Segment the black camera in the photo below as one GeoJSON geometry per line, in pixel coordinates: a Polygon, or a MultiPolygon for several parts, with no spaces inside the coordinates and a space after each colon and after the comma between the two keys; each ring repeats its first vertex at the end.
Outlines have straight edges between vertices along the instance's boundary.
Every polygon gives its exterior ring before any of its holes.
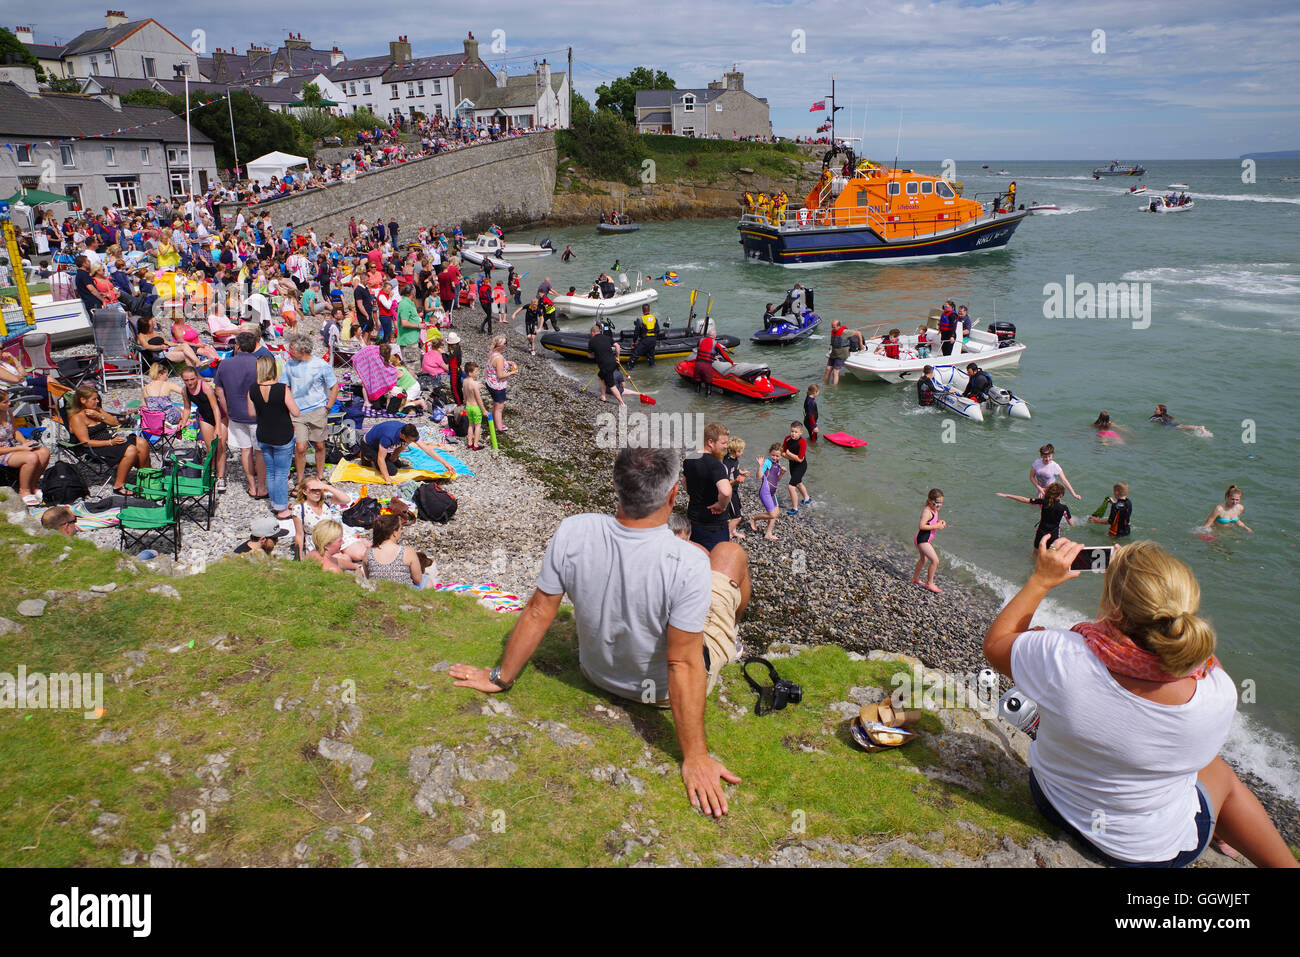
{"type": "Polygon", "coordinates": [[[745,661],[742,667],[742,671],[747,682],[758,696],[755,708],[755,714],[761,716],[776,710],[784,709],[787,705],[801,703],[803,696],[803,688],[793,682],[780,678],[774,666],[764,658],[750,658],[745,661]],[[769,686],[763,686],[753,679],[748,671],[748,667],[756,662],[765,666],[773,683],[769,686]]]}

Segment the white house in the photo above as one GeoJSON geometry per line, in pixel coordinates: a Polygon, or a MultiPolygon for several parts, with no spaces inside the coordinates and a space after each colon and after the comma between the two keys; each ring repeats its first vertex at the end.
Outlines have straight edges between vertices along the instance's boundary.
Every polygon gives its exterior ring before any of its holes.
{"type": "Polygon", "coordinates": [[[570,103],[567,72],[552,73],[548,62],[543,60],[533,73],[510,77],[506,75],[504,69],[499,70],[492,85],[482,90],[480,94],[459,104],[460,112],[480,127],[495,125],[504,129],[550,126],[565,128],[569,127],[570,103]]]}
{"type": "Polygon", "coordinates": [[[129,20],[122,11],[107,11],[104,27],[84,31],[63,48],[61,54],[64,76],[83,78],[101,75],[123,77],[173,79],[176,67],[181,65],[192,79],[199,79],[198,57],[188,44],[153,19],[129,20]]]}

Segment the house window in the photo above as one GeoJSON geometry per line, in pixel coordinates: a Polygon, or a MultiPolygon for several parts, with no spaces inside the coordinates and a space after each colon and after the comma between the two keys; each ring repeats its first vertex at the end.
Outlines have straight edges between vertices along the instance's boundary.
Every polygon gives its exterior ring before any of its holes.
{"type": "Polygon", "coordinates": [[[73,149],[70,145],[63,145],[59,147],[62,165],[66,168],[75,168],[75,157],[73,149]]]}
{"type": "Polygon", "coordinates": [[[693,126],[684,126],[681,131],[681,135],[691,137],[695,136],[695,130],[693,126]]]}
{"type": "Polygon", "coordinates": [[[106,165],[111,166],[117,166],[115,147],[105,147],[104,152],[106,165]]]}
{"type": "Polygon", "coordinates": [[[424,96],[425,93],[423,81],[417,81],[416,88],[417,86],[417,96],[424,96]]]}
{"type": "Polygon", "coordinates": [[[723,112],[723,106],[721,102],[715,104],[715,112],[719,113],[723,112]]]}
{"type": "Polygon", "coordinates": [[[147,78],[152,78],[156,77],[156,62],[155,58],[149,57],[142,57],[143,74],[147,78]]]}
{"type": "Polygon", "coordinates": [[[441,83],[440,79],[435,79],[432,81],[433,85],[433,94],[441,94],[441,83]]]}
{"type": "Polygon", "coordinates": [[[167,153],[168,164],[172,164],[187,165],[189,160],[187,148],[168,148],[167,153]]]}
{"type": "MultiPolygon", "coordinates": [[[[180,70],[187,78],[190,74],[190,64],[187,62],[175,64],[175,68],[180,70]]],[[[174,68],[173,73],[176,72],[174,68]]]]}
{"type": "Polygon", "coordinates": [[[174,197],[189,195],[191,191],[187,188],[187,172],[184,168],[170,171],[169,180],[170,195],[174,197]]]}
{"type": "Polygon", "coordinates": [[[62,192],[73,200],[72,207],[73,211],[80,211],[82,208],[82,186],[78,184],[76,185],[63,185],[62,192]]]}
{"type": "Polygon", "coordinates": [[[90,66],[89,71],[90,75],[97,75],[99,72],[98,60],[96,56],[90,56],[89,61],[90,66]]]}
{"type": "Polygon", "coordinates": [[[126,208],[134,208],[140,205],[139,199],[138,182],[133,178],[114,179],[108,180],[108,187],[114,201],[118,206],[126,208]]]}
{"type": "Polygon", "coordinates": [[[414,82],[408,81],[406,85],[407,89],[406,94],[408,98],[412,98],[415,94],[414,89],[414,82]]]}
{"type": "Polygon", "coordinates": [[[413,105],[408,107],[409,114],[411,119],[414,120],[416,113],[416,107],[413,105]]]}
{"type": "Polygon", "coordinates": [[[353,96],[357,96],[357,85],[354,81],[349,84],[349,95],[353,96]]]}
{"type": "Polygon", "coordinates": [[[683,111],[689,113],[694,112],[695,98],[693,94],[685,94],[682,99],[683,111]]]}
{"type": "Polygon", "coordinates": [[[918,193],[918,183],[915,181],[908,181],[906,184],[906,193],[909,195],[914,195],[918,193]]]}
{"type": "Polygon", "coordinates": [[[143,147],[139,149],[140,157],[140,161],[141,165],[150,165],[150,155],[149,148],[143,147]]]}
{"type": "Polygon", "coordinates": [[[443,115],[442,104],[440,103],[435,103],[434,108],[434,112],[435,116],[441,117],[443,115]]]}
{"type": "Polygon", "coordinates": [[[397,84],[390,85],[390,99],[395,100],[399,98],[399,90],[397,84]]]}
{"type": "Polygon", "coordinates": [[[15,149],[18,165],[23,166],[27,166],[34,165],[31,152],[31,146],[24,144],[16,144],[15,149]]]}
{"type": "Polygon", "coordinates": [[[371,95],[371,85],[369,80],[363,80],[363,95],[371,95]]]}

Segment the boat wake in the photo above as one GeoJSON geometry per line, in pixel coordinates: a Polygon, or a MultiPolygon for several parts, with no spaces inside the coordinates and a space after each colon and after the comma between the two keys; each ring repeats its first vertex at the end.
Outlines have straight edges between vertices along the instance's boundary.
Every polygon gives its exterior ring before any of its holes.
{"type": "Polygon", "coordinates": [[[1300,205],[1300,198],[1268,196],[1255,194],[1215,194],[1196,192],[1194,195],[1197,200],[1208,199],[1225,201],[1271,203],[1300,205]]]}
{"type": "Polygon", "coordinates": [[[1280,263],[1224,263],[1193,267],[1160,267],[1129,271],[1121,277],[1127,281],[1148,281],[1172,285],[1207,286],[1247,295],[1294,297],[1300,293],[1300,275],[1279,270],[1295,269],[1294,264],[1280,263]]]}
{"type": "Polygon", "coordinates": [[[1058,210],[1044,210],[1036,212],[1036,215],[1045,215],[1049,216],[1058,215],[1066,215],[1083,212],[1095,211],[1097,207],[1081,206],[1063,206],[1058,210]]]}

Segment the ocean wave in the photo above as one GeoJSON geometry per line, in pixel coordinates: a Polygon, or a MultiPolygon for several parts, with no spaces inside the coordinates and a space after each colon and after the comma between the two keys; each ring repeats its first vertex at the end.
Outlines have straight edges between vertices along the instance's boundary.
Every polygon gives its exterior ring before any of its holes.
{"type": "Polygon", "coordinates": [[[1300,799],[1300,762],[1297,758],[1297,745],[1281,733],[1263,726],[1238,709],[1222,754],[1231,764],[1263,780],[1285,797],[1294,802],[1300,799]]]}
{"type": "MultiPolygon", "coordinates": [[[[1074,624],[1086,620],[1090,620],[1091,615],[1073,609],[1054,599],[1048,598],[1039,604],[1030,624],[1046,627],[1068,629],[1074,624]]],[[[952,564],[968,572],[981,584],[996,594],[1004,604],[1017,594],[1022,586],[957,557],[945,550],[944,557],[950,560],[952,564]]]]}
{"type": "Polygon", "coordinates": [[[1247,194],[1220,194],[1202,193],[1193,191],[1192,194],[1195,200],[1208,199],[1224,201],[1274,203],[1300,205],[1300,198],[1270,196],[1247,194]]]}

